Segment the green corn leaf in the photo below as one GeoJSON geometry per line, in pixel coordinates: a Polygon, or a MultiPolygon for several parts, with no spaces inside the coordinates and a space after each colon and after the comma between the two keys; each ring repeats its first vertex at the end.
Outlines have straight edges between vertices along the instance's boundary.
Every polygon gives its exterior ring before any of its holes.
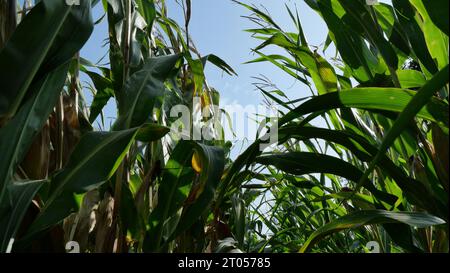
{"type": "Polygon", "coordinates": [[[162,181],[158,191],[158,203],[157,205],[150,215],[149,222],[149,226],[144,243],[144,251],[149,252],[154,252],[159,251],[163,239],[164,225],[167,220],[175,215],[182,207],[185,200],[188,196],[194,176],[191,165],[193,150],[192,142],[186,141],[180,141],[172,152],[171,156],[165,167],[162,178],[162,181]]]}
{"type": "Polygon", "coordinates": [[[444,224],[446,222],[437,217],[425,213],[417,212],[393,212],[381,210],[364,210],[362,211],[358,211],[335,220],[321,227],[312,234],[311,235],[301,248],[299,252],[303,253],[308,251],[321,239],[328,235],[347,229],[353,229],[367,225],[393,223],[401,223],[416,227],[423,228],[436,225],[444,224]]]}
{"type": "Polygon", "coordinates": [[[428,1],[424,0],[423,3],[431,19],[437,27],[439,27],[448,37],[449,35],[449,1],[443,0],[438,0],[428,1]]]}
{"type": "MultiPolygon", "coordinates": [[[[433,96],[435,93],[449,83],[449,69],[448,64],[444,69],[440,71],[417,92],[399,116],[392,127],[384,138],[377,153],[369,165],[364,174],[358,181],[358,187],[363,186],[368,176],[374,169],[376,165],[401,133],[407,128],[409,124],[433,96]]],[[[438,121],[448,122],[448,112],[446,117],[438,121]]]]}
{"type": "Polygon", "coordinates": [[[108,180],[114,173],[125,156],[129,148],[137,133],[137,129],[131,129],[129,130],[114,132],[90,132],[83,136],[79,143],[75,148],[65,168],[51,179],[51,184],[49,197],[37,218],[32,224],[23,240],[25,242],[36,234],[61,221],[77,208],[74,198],[74,194],[82,194],[96,188],[108,180]]]}
{"type": "Polygon", "coordinates": [[[370,12],[371,8],[365,4],[365,0],[340,0],[339,2],[342,6],[348,15],[352,17],[359,25],[361,27],[364,29],[365,34],[368,38],[369,42],[378,49],[384,60],[392,70],[390,71],[394,74],[398,67],[398,58],[396,53],[394,49],[390,43],[384,38],[384,34],[373,17],[370,12]]]}
{"type": "MultiPolygon", "coordinates": [[[[289,153],[263,155],[256,158],[255,162],[265,165],[273,165],[278,169],[291,174],[300,175],[318,173],[333,174],[347,179],[350,181],[357,182],[362,174],[362,171],[351,164],[344,161],[338,158],[323,154],[304,152],[287,152],[289,153]]],[[[389,204],[394,204],[397,199],[396,197],[376,189],[373,184],[368,184],[364,187],[375,195],[374,196],[384,201],[389,204]]]]}
{"type": "Polygon", "coordinates": [[[11,198],[7,198],[12,202],[4,202],[8,199],[4,199],[0,207],[0,253],[5,252],[11,239],[15,239],[16,234],[22,222],[22,220],[32,200],[45,181],[28,181],[24,182],[16,182],[8,187],[8,193],[11,198]]]}
{"type": "Polygon", "coordinates": [[[19,25],[6,45],[0,52],[0,81],[2,85],[2,92],[0,92],[0,119],[4,118],[9,119],[16,113],[33,81],[41,80],[48,72],[66,62],[78,51],[87,40],[93,31],[93,24],[91,16],[91,4],[89,0],[81,0],[80,5],[67,5],[65,1],[44,0],[38,2],[35,6],[19,25]],[[30,51],[30,45],[34,47],[30,51]]]}
{"type": "Polygon", "coordinates": [[[90,111],[89,120],[91,123],[95,121],[102,111],[110,99],[110,98],[114,97],[114,87],[112,82],[110,79],[92,71],[84,70],[85,73],[89,76],[93,83],[96,90],[96,93],[93,99],[92,103],[90,107],[90,111]]]}
{"type": "Polygon", "coordinates": [[[210,209],[211,202],[212,202],[216,195],[216,190],[222,176],[225,165],[225,160],[223,148],[212,146],[208,146],[203,144],[195,143],[194,149],[198,157],[196,159],[201,166],[201,171],[199,175],[199,182],[198,187],[193,188],[190,193],[194,198],[194,200],[189,200],[187,204],[185,204],[180,220],[176,229],[173,234],[169,237],[169,241],[188,229],[195,224],[202,215],[210,209]]]}
{"type": "Polygon", "coordinates": [[[377,70],[378,62],[376,57],[371,53],[360,34],[356,30],[357,24],[350,25],[344,21],[342,17],[346,12],[340,4],[336,0],[317,1],[315,2],[319,12],[328,26],[329,30],[332,35],[330,35],[336,46],[344,62],[353,70],[359,81],[365,82],[372,80],[377,70]]]}
{"type": "Polygon", "coordinates": [[[68,65],[63,65],[50,73],[42,80],[33,84],[29,89],[35,94],[23,103],[24,104],[14,118],[8,122],[5,126],[0,129],[0,148],[2,155],[0,159],[0,199],[1,201],[7,187],[11,182],[14,174],[18,165],[25,157],[32,142],[42,128],[56,104],[59,95],[65,82],[68,69],[68,65]]]}
{"type": "Polygon", "coordinates": [[[449,51],[448,28],[448,10],[443,10],[445,3],[448,8],[448,1],[434,1],[412,0],[411,2],[417,10],[422,20],[422,27],[425,38],[430,54],[435,61],[439,69],[444,68],[449,62],[448,49],[449,51]],[[433,20],[427,11],[434,12],[436,7],[433,9],[427,9],[425,5],[431,5],[427,2],[432,2],[440,6],[438,10],[442,10],[444,14],[446,11],[447,24],[446,23],[447,31],[447,35],[440,30],[433,22],[433,20]]]}
{"type": "Polygon", "coordinates": [[[402,88],[408,89],[413,88],[419,88],[426,84],[426,80],[424,76],[421,72],[414,70],[399,70],[397,73],[399,78],[399,82],[400,82],[402,88]]]}
{"type": "Polygon", "coordinates": [[[165,89],[164,82],[172,71],[174,70],[176,64],[180,59],[180,55],[168,55],[170,56],[156,57],[148,60],[143,69],[133,74],[126,83],[123,93],[124,94],[123,101],[118,103],[119,113],[118,118],[113,126],[114,130],[126,129],[140,126],[151,120],[154,107],[161,105],[163,98],[165,89]]]}
{"type": "Polygon", "coordinates": [[[138,131],[136,136],[136,140],[138,140],[142,142],[150,142],[158,140],[165,136],[166,134],[170,132],[170,128],[156,124],[144,124],[138,131]]]}
{"type": "MultiPolygon", "coordinates": [[[[280,141],[284,141],[289,138],[293,138],[303,140],[314,138],[322,139],[328,142],[332,142],[341,145],[363,162],[370,162],[377,153],[378,148],[367,140],[365,136],[355,134],[349,131],[343,131],[326,129],[311,127],[302,127],[295,125],[289,125],[279,129],[279,137],[280,141]]],[[[399,167],[386,156],[383,156],[378,163],[379,168],[393,179],[403,191],[411,203],[432,212],[440,213],[444,211],[449,199],[440,202],[435,198],[431,194],[423,185],[422,183],[408,176],[403,169],[399,167]]]]}
{"type": "MultiPolygon", "coordinates": [[[[417,93],[408,89],[386,88],[356,88],[354,89],[346,90],[315,97],[301,105],[281,118],[279,124],[282,125],[290,121],[303,115],[319,111],[335,109],[344,107],[364,109],[372,111],[381,111],[381,110],[399,113],[403,111],[417,93]]],[[[417,114],[418,117],[438,123],[440,126],[448,128],[448,105],[439,99],[433,98],[425,102],[425,107],[420,108],[417,114]]]]}
{"type": "Polygon", "coordinates": [[[224,71],[225,72],[230,76],[235,75],[237,76],[237,74],[230,65],[229,65],[223,60],[217,56],[213,54],[211,54],[202,58],[204,68],[206,65],[206,61],[208,61],[224,71]]]}
{"type": "Polygon", "coordinates": [[[378,4],[373,7],[376,13],[377,18],[378,22],[391,43],[404,54],[408,55],[411,53],[411,49],[407,39],[399,22],[396,16],[394,8],[390,5],[383,3],[378,4]]]}
{"type": "Polygon", "coordinates": [[[393,0],[392,2],[398,19],[402,29],[410,44],[412,51],[417,59],[420,61],[423,66],[429,73],[433,74],[438,72],[437,66],[429,52],[426,42],[424,34],[422,31],[420,26],[416,20],[417,13],[414,8],[411,4],[409,0],[393,0]]]}

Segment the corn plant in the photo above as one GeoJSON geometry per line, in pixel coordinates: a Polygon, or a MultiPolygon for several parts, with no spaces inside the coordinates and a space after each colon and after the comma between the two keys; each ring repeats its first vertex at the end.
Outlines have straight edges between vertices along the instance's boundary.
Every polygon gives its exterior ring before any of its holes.
{"type": "MultiPolygon", "coordinates": [[[[233,69],[215,55],[201,56],[188,36],[190,1],[186,2],[185,11],[186,15],[185,30],[167,16],[165,1],[81,1],[81,5],[69,5],[63,1],[38,1],[33,7],[24,5],[23,18],[4,45],[0,54],[2,76],[0,145],[2,153],[0,194],[1,206],[1,250],[6,251],[12,245],[12,251],[64,251],[65,242],[77,241],[83,252],[189,251],[206,249],[205,241],[197,241],[198,234],[192,233],[207,224],[207,210],[224,167],[226,143],[220,140],[201,141],[179,140],[167,134],[174,119],[169,111],[173,105],[187,105],[191,110],[197,107],[204,108],[219,102],[216,92],[206,84],[203,69],[208,61],[233,75],[233,69]],[[109,27],[109,64],[104,67],[81,58],[79,51],[94,29],[90,5],[103,4],[109,27]],[[111,98],[117,104],[117,119],[107,130],[104,123],[94,130],[95,121],[102,120],[102,109],[111,98]],[[87,86],[94,94],[92,104],[88,107],[83,98],[80,73],[87,75],[93,83],[87,86]],[[201,105],[193,105],[194,97],[200,98],[201,105]]],[[[5,22],[4,37],[10,33],[5,22]]],[[[213,128],[214,135],[223,134],[220,130],[213,128]]]]}
{"type": "Polygon", "coordinates": [[[335,57],[329,61],[313,46],[308,43],[301,26],[301,14],[287,7],[287,12],[298,31],[294,33],[284,31],[266,10],[238,2],[252,13],[249,17],[258,27],[246,30],[263,43],[253,50],[259,57],[249,63],[270,62],[303,84],[314,94],[308,98],[299,90],[298,97],[288,100],[282,91],[265,81],[256,85],[267,98],[280,106],[279,133],[280,141],[271,151],[259,152],[256,147],[261,140],[250,146],[234,163],[224,182],[226,188],[222,193],[240,191],[251,206],[247,215],[247,226],[252,232],[247,233],[246,251],[305,252],[348,252],[367,251],[366,243],[377,240],[384,252],[448,252],[448,23],[448,12],[442,12],[448,1],[410,1],[394,0],[392,4],[367,5],[364,1],[330,0],[305,0],[306,4],[321,16],[329,30],[322,52],[336,48],[335,57]],[[274,45],[285,52],[279,55],[264,55],[264,48],[274,45]],[[321,119],[324,126],[320,127],[311,124],[321,119]],[[263,182],[255,184],[255,179],[263,182]],[[331,235],[327,240],[320,240],[331,235]]]}
{"type": "Polygon", "coordinates": [[[63,252],[75,240],[82,252],[351,252],[369,251],[370,242],[377,241],[384,252],[448,252],[448,1],[394,0],[391,4],[368,5],[364,0],[304,0],[326,22],[329,32],[322,50],[309,44],[302,29],[301,14],[288,7],[287,12],[297,30],[296,34],[284,31],[265,9],[237,2],[252,13],[249,17],[257,26],[247,31],[262,44],[253,50],[258,57],[249,63],[269,62],[304,84],[313,96],[306,96],[299,90],[296,98],[289,98],[266,78],[256,85],[269,102],[279,105],[278,140],[271,144],[263,134],[234,160],[230,159],[231,144],[223,139],[223,129],[214,122],[221,115],[219,92],[209,86],[203,72],[206,65],[213,64],[232,76],[237,73],[216,55],[202,56],[188,34],[192,13],[190,0],[179,1],[185,20],[179,23],[169,17],[165,0],[81,0],[79,5],[70,5],[65,1],[46,0],[17,2],[2,0],[0,8],[0,252],[63,252]],[[101,19],[108,24],[105,62],[84,59],[79,52],[101,19]],[[172,112],[175,107],[185,107],[191,114],[186,127],[172,112]],[[110,125],[105,120],[104,107],[109,103],[116,105],[116,118],[110,125]],[[94,22],[90,10],[100,4],[105,16],[94,22]],[[284,51],[281,55],[264,54],[267,46],[275,46],[284,51]],[[201,124],[195,123],[195,115],[208,111],[201,124]],[[204,130],[209,132],[209,139],[195,140],[204,130]],[[92,103],[85,99],[85,91],[92,92],[92,103]],[[325,53],[334,49],[335,58],[327,58],[325,53]],[[324,126],[313,125],[320,119],[324,126]],[[271,147],[262,151],[261,144],[271,147]]]}

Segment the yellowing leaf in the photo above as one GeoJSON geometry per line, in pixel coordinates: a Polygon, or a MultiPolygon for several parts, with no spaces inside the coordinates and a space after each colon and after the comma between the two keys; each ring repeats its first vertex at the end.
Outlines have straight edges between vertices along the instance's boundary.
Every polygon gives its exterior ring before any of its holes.
{"type": "Polygon", "coordinates": [[[195,152],[192,158],[192,168],[193,168],[195,172],[200,173],[202,169],[201,160],[199,154],[198,156],[198,152],[195,152]]]}

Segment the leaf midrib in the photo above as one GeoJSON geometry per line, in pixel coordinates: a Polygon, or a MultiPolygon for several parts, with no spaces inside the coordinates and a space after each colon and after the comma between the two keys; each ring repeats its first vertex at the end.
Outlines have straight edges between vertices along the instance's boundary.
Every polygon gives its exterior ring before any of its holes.
{"type": "Polygon", "coordinates": [[[29,87],[37,72],[41,66],[56,38],[73,7],[70,5],[66,10],[62,17],[62,20],[60,21],[52,35],[51,35],[48,43],[44,48],[44,54],[41,54],[37,61],[31,70],[30,74],[34,77],[28,77],[25,82],[19,90],[18,95],[18,100],[16,99],[11,107],[10,113],[6,116],[10,116],[15,114],[22,100],[25,95],[26,91],[29,87]]]}
{"type": "Polygon", "coordinates": [[[113,142],[124,134],[122,131],[121,133],[114,135],[111,136],[106,139],[92,150],[90,154],[86,157],[78,164],[69,173],[59,184],[59,185],[52,194],[50,198],[46,203],[44,207],[41,212],[37,218],[38,219],[43,215],[48,208],[48,207],[52,205],[53,201],[64,191],[64,188],[73,176],[89,161],[96,155],[98,151],[102,150],[106,146],[113,142]]]}
{"type": "Polygon", "coordinates": [[[131,127],[131,121],[134,114],[137,103],[142,93],[147,82],[152,75],[153,71],[153,69],[148,70],[150,71],[145,71],[147,72],[137,93],[133,101],[131,109],[128,113],[129,113],[127,119],[125,123],[125,125],[127,129],[131,127]]]}

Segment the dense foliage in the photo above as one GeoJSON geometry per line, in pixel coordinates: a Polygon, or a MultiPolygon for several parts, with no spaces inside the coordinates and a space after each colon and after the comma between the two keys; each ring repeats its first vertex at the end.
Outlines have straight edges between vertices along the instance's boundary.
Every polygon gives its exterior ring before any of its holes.
{"type": "Polygon", "coordinates": [[[322,52],[310,45],[302,30],[301,13],[291,9],[285,10],[298,30],[294,33],[284,31],[266,10],[236,2],[248,11],[256,27],[247,31],[262,43],[253,51],[259,57],[249,63],[269,62],[303,84],[310,96],[299,90],[297,98],[290,98],[267,81],[255,85],[268,100],[279,107],[278,142],[270,143],[262,135],[234,160],[230,158],[231,143],[223,139],[224,129],[215,123],[224,112],[220,107],[220,93],[207,84],[203,68],[211,63],[232,76],[237,73],[216,55],[201,56],[189,36],[191,0],[179,1],[186,20],[180,23],[168,18],[165,0],[81,0],[79,5],[67,5],[65,1],[43,0],[18,5],[13,1],[0,1],[0,251],[18,252],[65,251],[66,242],[77,241],[82,252],[367,252],[366,244],[372,241],[380,242],[381,252],[449,252],[448,193],[449,188],[448,141],[448,0],[393,0],[391,4],[367,5],[365,0],[303,0],[322,17],[329,30],[322,52]],[[109,28],[107,64],[94,63],[81,57],[79,52],[100,20],[106,20],[109,28]],[[182,104],[194,115],[205,111],[209,113],[200,125],[191,120],[192,128],[181,128],[170,110],[182,104]],[[109,101],[115,101],[118,116],[112,125],[105,124],[103,109],[109,101]],[[92,5],[102,5],[106,15],[94,23],[91,13],[92,5]],[[208,140],[186,140],[204,130],[210,132],[208,140]],[[275,55],[264,54],[268,46],[278,48],[282,53],[275,55]],[[84,97],[84,90],[92,91],[93,99],[89,106],[84,97]],[[175,127],[182,129],[183,139],[169,128],[175,127]],[[324,52],[334,50],[335,58],[328,60],[324,52]],[[88,85],[80,83],[82,74],[89,78],[88,85]],[[314,126],[321,119],[326,127],[314,126]],[[263,143],[269,144],[265,150],[259,149],[263,143]]]}

